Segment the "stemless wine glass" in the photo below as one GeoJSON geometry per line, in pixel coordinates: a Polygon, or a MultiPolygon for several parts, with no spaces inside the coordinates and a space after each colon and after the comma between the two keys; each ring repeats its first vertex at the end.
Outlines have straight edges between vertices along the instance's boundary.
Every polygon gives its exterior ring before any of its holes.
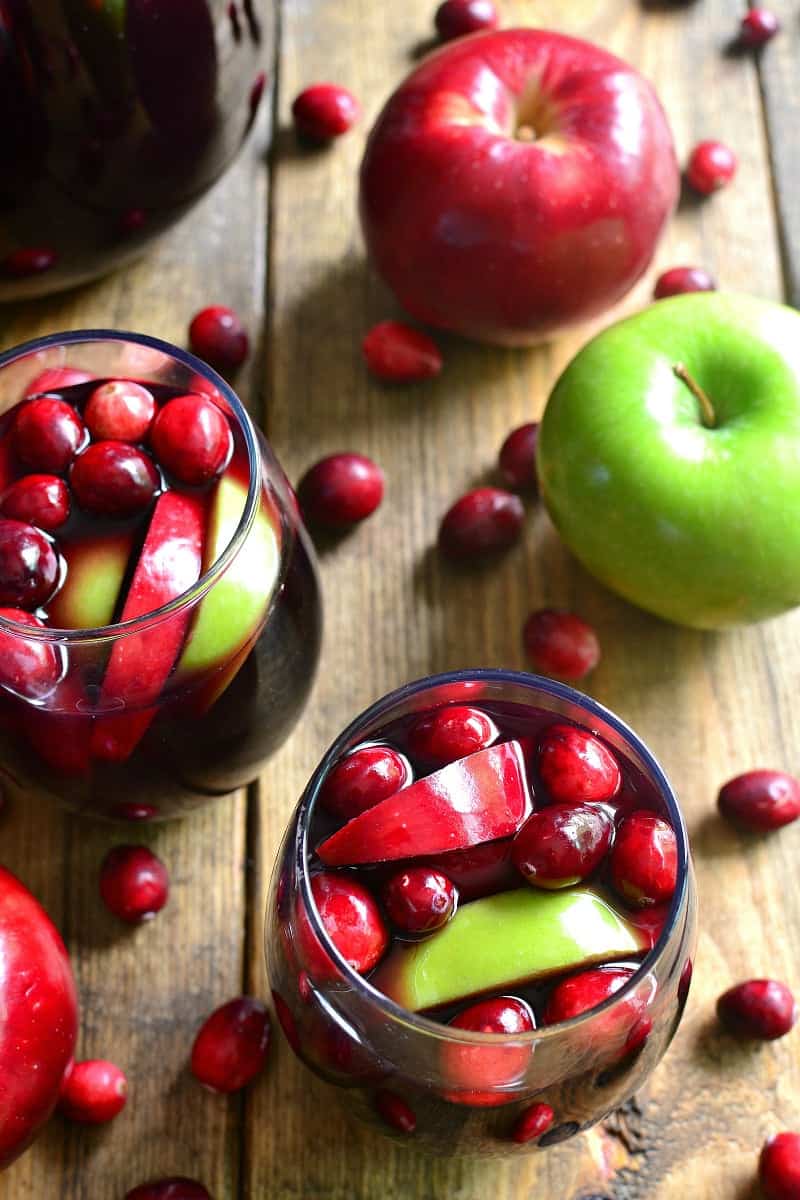
{"type": "MultiPolygon", "coordinates": [[[[69,399],[79,408],[101,379],[131,379],[147,385],[160,402],[186,393],[206,395],[226,415],[232,435],[232,456],[219,483],[197,494],[206,514],[203,573],[191,587],[155,609],[126,620],[121,607],[148,525],[148,514],[131,530],[131,522],[81,511],[75,500],[69,522],[51,538],[64,552],[66,576],[43,629],[0,616],[0,779],[5,790],[54,798],[79,811],[115,819],[142,820],[172,817],[250,782],[297,721],[313,681],[321,637],[321,608],[314,556],[291,489],[267,442],[256,430],[234,391],[208,366],[187,352],[149,336],[109,331],[79,331],[48,336],[0,354],[0,473],[14,452],[12,411],[31,390],[69,399]],[[59,389],[53,369],[76,368],[88,382],[59,389]],[[61,614],[64,628],[55,628],[54,614],[61,614]]],[[[176,543],[156,552],[170,558],[176,543]]]]}
{"type": "Polygon", "coordinates": [[[310,1068],[336,1088],[348,1111],[384,1133],[445,1155],[498,1156],[559,1142],[596,1123],[632,1095],[659,1062],[679,1024],[688,993],[696,934],[696,899],[686,831],[677,800],[660,766],[635,733],[610,711],[567,686],[535,676],[501,670],[475,670],[431,677],[400,688],[368,709],[337,738],[314,773],[286,833],[273,876],[266,923],[266,953],[276,1012],[292,1048],[310,1068]],[[627,776],[626,804],[660,809],[676,831],[678,865],[677,886],[659,931],[653,926],[652,945],[627,983],[604,1003],[570,1020],[514,1036],[469,1032],[401,1008],[350,967],[327,936],[312,894],[312,847],[320,828],[319,795],[330,769],[350,750],[407,728],[416,713],[451,703],[478,705],[501,726],[513,721],[514,736],[531,737],[556,719],[590,727],[618,754],[627,776]],[[464,1089],[465,1071],[472,1085],[464,1089]]]}

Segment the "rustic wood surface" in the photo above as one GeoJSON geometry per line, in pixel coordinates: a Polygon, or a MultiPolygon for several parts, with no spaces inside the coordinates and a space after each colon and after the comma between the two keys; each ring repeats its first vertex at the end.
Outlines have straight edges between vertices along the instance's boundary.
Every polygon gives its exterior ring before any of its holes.
{"type": "MultiPolygon", "coordinates": [[[[155,1174],[184,1173],[203,1179],[217,1200],[482,1200],[487,1195],[529,1200],[755,1200],[754,1156],[767,1133],[800,1124],[800,1033],[760,1050],[743,1049],[715,1030],[713,997],[737,978],[769,973],[800,987],[800,898],[795,884],[800,828],[765,841],[746,841],[719,823],[712,802],[722,779],[759,763],[800,771],[800,729],[795,686],[800,664],[800,614],[721,636],[671,628],[613,598],[570,561],[541,511],[532,506],[525,542],[491,570],[452,574],[431,551],[439,515],[459,492],[489,473],[506,430],[540,412],[555,375],[590,333],[585,328],[534,351],[500,351],[443,339],[447,368],[437,382],[398,391],[369,381],[360,358],[359,339],[373,321],[398,312],[365,265],[354,210],[356,170],[367,126],[430,32],[433,0],[378,5],[371,0],[287,0],[274,15],[274,114],[269,110],[235,168],[182,225],[135,267],[98,284],[48,301],[0,311],[2,346],[52,330],[103,325],[154,332],[181,343],[189,315],[205,302],[231,303],[245,315],[259,346],[239,385],[293,479],[320,454],[347,447],[376,457],[389,476],[385,505],[371,521],[322,556],[327,630],[319,679],[304,720],[250,794],[217,804],[195,818],[141,835],[170,865],[174,888],[168,909],[144,929],[122,932],[97,902],[97,864],[121,832],[18,805],[1,820],[2,860],[27,881],[63,929],[74,957],[83,1004],[80,1056],[110,1056],[130,1074],[131,1104],[110,1128],[89,1133],[54,1120],[36,1147],[1,1179],[0,1195],[11,1200],[120,1200],[129,1186],[155,1174]],[[277,1036],[269,1071],[243,1098],[207,1096],[188,1078],[185,1065],[193,1030],[209,1008],[243,988],[266,995],[261,934],[264,895],[280,834],[306,778],[342,722],[389,688],[432,671],[472,665],[524,666],[518,633],[528,609],[544,603],[574,607],[598,628],[606,654],[587,689],[633,724],[660,756],[685,805],[697,863],[702,931],[691,1000],[678,1038],[644,1094],[613,1122],[561,1147],[498,1164],[437,1161],[371,1138],[350,1125],[277,1036]],[[361,128],[325,152],[300,151],[287,129],[290,100],[302,85],[319,78],[340,80],[358,93],[366,109],[361,128]]],[[[682,203],[648,276],[624,304],[627,311],[647,303],[657,269],[683,262],[707,266],[725,287],[800,301],[798,174],[800,26],[794,0],[772,0],[786,28],[760,59],[726,52],[740,14],[731,0],[571,0],[503,0],[504,24],[541,24],[586,36],[628,57],[658,84],[682,157],[700,137],[715,136],[735,146],[741,165],[735,185],[707,201],[682,203]]]]}

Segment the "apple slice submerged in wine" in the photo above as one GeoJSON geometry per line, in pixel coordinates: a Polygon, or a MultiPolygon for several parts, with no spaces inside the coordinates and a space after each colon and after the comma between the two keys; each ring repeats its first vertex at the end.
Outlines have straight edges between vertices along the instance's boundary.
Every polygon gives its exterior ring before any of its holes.
{"type": "Polygon", "coordinates": [[[48,608],[51,626],[62,629],[94,629],[111,624],[118,601],[133,548],[133,533],[127,532],[96,537],[92,540],[61,545],[61,552],[67,564],[66,577],[61,588],[49,603],[48,608]]]}

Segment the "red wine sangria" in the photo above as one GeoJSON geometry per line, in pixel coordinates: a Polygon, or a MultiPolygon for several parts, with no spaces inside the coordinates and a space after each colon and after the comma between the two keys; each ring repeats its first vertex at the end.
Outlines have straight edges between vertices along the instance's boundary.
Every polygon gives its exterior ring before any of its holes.
{"type": "Polygon", "coordinates": [[[347,1108],[383,1132],[449,1154],[503,1154],[557,1143],[594,1124],[630,1097],[658,1063],[676,1030],[688,993],[695,939],[695,893],[684,824],[674,795],[658,764],[632,731],[607,710],[564,685],[521,673],[481,670],[425,679],[389,695],[356,720],[335,743],[315,773],[288,830],[274,876],[267,917],[267,958],[277,1015],[293,1049],[318,1075],[347,1090],[347,1108]]]}
{"type": "Polygon", "coordinates": [[[103,332],[77,332],[31,342],[0,356],[0,778],[5,788],[57,797],[73,808],[112,818],[143,820],[173,816],[251,781],[297,720],[313,679],[320,641],[320,603],[313,556],[288,482],[233,391],[196,357],[149,337],[103,332]]]}

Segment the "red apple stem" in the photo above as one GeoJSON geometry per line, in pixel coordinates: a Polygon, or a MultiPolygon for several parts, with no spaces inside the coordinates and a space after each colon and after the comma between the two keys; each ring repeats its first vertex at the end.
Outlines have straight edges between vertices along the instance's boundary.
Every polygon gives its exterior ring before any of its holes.
{"type": "Polygon", "coordinates": [[[683,363],[675,363],[672,368],[675,376],[685,383],[699,403],[702,421],[707,428],[714,428],[716,424],[716,415],[712,402],[707,394],[692,376],[683,363]]]}

